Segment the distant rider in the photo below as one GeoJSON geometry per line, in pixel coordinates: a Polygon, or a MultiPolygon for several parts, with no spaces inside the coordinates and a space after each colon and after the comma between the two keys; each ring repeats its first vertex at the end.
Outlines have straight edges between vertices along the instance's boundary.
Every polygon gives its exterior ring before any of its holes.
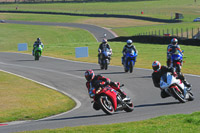
{"type": "Polygon", "coordinates": [[[152,68],[154,71],[152,74],[152,79],[155,87],[157,87],[161,89],[161,95],[162,98],[165,98],[169,96],[165,91],[166,90],[164,90],[160,88],[160,82],[161,76],[167,73],[167,72],[171,72],[176,78],[181,80],[184,84],[186,87],[190,88],[191,86],[186,80],[183,74],[179,73],[177,76],[177,74],[174,69],[175,68],[165,66],[161,66],[160,62],[158,61],[154,61],[152,64],[152,68]]]}
{"type": "Polygon", "coordinates": [[[171,54],[176,52],[176,50],[179,50],[182,54],[182,50],[181,50],[179,45],[178,44],[178,40],[175,38],[174,38],[170,41],[172,42],[168,45],[167,50],[167,66],[170,67],[171,63],[171,54]]]}
{"type": "MultiPolygon", "coordinates": [[[[127,43],[124,47],[122,52],[123,54],[122,60],[122,64],[124,64],[125,57],[127,52],[131,52],[133,49],[135,53],[138,54],[138,50],[137,52],[136,47],[131,43],[133,43],[132,40],[128,39],[130,40],[127,40],[127,43]]],[[[135,58],[135,63],[136,61],[136,56],[135,58]]]]}
{"type": "MultiPolygon", "coordinates": [[[[88,91],[89,95],[92,99],[95,95],[94,91],[95,93],[96,91],[99,87],[103,87],[102,88],[108,85],[114,86],[116,87],[111,87],[120,93],[123,99],[126,98],[126,94],[124,92],[123,93],[121,89],[119,89],[119,85],[114,82],[113,82],[108,78],[103,77],[105,76],[98,75],[94,75],[96,74],[92,71],[94,70],[87,70],[85,73],[85,79],[87,80],[86,85],[86,86],[88,89],[88,91]],[[94,88],[95,90],[93,90],[94,88]]],[[[95,109],[96,104],[95,106],[95,102],[93,106],[95,109]]]]}
{"type": "MultiPolygon", "coordinates": [[[[107,51],[107,49],[110,50],[111,54],[112,52],[112,48],[111,50],[109,43],[108,45],[107,39],[104,38],[102,41],[103,42],[99,45],[98,54],[98,63],[100,64],[101,63],[100,56],[102,52],[103,51],[107,51]]],[[[110,59],[109,58],[109,60],[110,60],[110,59]]]]}
{"type": "Polygon", "coordinates": [[[33,47],[32,54],[34,57],[34,51],[37,46],[38,48],[40,44],[42,47],[43,49],[44,47],[43,43],[42,43],[40,38],[36,38],[38,39],[34,42],[33,47]]]}

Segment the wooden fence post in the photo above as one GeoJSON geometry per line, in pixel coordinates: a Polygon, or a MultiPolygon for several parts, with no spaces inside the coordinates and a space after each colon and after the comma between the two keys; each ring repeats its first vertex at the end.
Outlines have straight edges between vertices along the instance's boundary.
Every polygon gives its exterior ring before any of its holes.
{"type": "Polygon", "coordinates": [[[181,38],[183,38],[183,29],[181,27],[181,38]]]}
{"type": "Polygon", "coordinates": [[[192,38],[194,37],[194,33],[193,32],[194,32],[192,27],[192,38]]]}

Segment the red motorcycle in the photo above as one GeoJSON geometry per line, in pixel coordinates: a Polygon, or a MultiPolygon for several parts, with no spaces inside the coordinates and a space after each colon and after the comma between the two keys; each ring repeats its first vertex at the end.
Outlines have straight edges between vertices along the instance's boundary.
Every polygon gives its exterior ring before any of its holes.
{"type": "MultiPolygon", "coordinates": [[[[96,90],[94,89],[92,90],[97,92],[92,92],[95,94],[93,98],[94,105],[93,106],[95,110],[99,110],[101,109],[107,114],[111,115],[115,112],[124,110],[124,111],[128,112],[132,112],[134,110],[134,106],[130,98],[127,97],[123,99],[122,98],[121,94],[114,89],[112,89],[116,87],[116,86],[114,86],[108,85],[104,87],[98,87],[100,88],[96,90]]],[[[120,88],[125,85],[121,85],[121,87],[119,82],[118,81],[116,85],[120,88]]]]}

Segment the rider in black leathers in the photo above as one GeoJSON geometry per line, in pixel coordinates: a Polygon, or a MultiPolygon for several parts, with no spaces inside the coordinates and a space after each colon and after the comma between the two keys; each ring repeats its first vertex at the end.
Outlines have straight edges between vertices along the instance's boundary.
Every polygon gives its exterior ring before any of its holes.
{"type": "Polygon", "coordinates": [[[155,87],[157,87],[161,89],[161,95],[162,98],[165,98],[169,96],[165,91],[166,90],[164,90],[160,88],[160,80],[161,76],[167,73],[167,72],[171,72],[176,78],[181,80],[184,84],[186,87],[190,88],[191,86],[186,80],[183,74],[181,73],[180,72],[177,76],[177,74],[174,69],[175,68],[165,66],[161,66],[160,62],[158,61],[154,61],[152,65],[152,67],[154,71],[152,74],[152,79],[155,87]]]}
{"type": "MultiPolygon", "coordinates": [[[[112,54],[112,48],[111,50],[109,43],[108,45],[107,39],[104,38],[102,41],[103,42],[99,45],[98,54],[99,52],[98,57],[98,63],[100,64],[101,63],[100,56],[100,55],[102,51],[106,51],[108,48],[111,52],[112,54]]],[[[109,58],[109,60],[110,60],[110,59],[109,58]]]]}

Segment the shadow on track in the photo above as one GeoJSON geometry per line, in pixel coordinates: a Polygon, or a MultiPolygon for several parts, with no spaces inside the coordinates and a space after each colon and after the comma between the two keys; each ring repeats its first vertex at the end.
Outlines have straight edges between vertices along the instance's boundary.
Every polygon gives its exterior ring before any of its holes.
{"type": "Polygon", "coordinates": [[[31,61],[36,61],[33,59],[31,60],[17,60],[15,61],[24,62],[22,61],[26,62],[31,61]]]}
{"type": "Polygon", "coordinates": [[[81,116],[77,116],[65,118],[58,118],[54,119],[40,120],[43,121],[58,121],[64,120],[68,120],[72,119],[70,120],[77,119],[89,118],[96,117],[109,116],[111,115],[103,114],[99,114],[101,115],[91,115],[81,116]]]}
{"type": "Polygon", "coordinates": [[[99,74],[123,74],[127,72],[111,72],[105,73],[106,72],[102,73],[99,74]]]}
{"type": "Polygon", "coordinates": [[[147,107],[158,106],[170,105],[175,104],[180,104],[180,102],[168,102],[166,103],[160,103],[148,104],[136,105],[135,108],[147,107]]]}

